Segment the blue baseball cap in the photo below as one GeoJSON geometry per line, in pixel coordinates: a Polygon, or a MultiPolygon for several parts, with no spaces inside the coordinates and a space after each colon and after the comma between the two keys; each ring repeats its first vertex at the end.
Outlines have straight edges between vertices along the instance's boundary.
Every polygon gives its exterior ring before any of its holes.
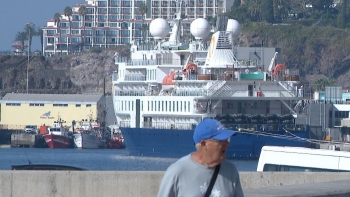
{"type": "Polygon", "coordinates": [[[195,144],[207,139],[222,140],[228,139],[230,137],[236,134],[236,132],[228,129],[223,126],[220,122],[214,119],[206,119],[202,121],[201,121],[195,129],[193,137],[195,144]]]}

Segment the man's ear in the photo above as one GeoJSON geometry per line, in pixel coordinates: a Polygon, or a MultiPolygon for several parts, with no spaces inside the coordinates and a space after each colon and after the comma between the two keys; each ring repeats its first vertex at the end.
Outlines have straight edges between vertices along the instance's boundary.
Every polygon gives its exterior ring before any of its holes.
{"type": "Polygon", "coordinates": [[[206,141],[204,140],[203,139],[200,143],[201,146],[206,146],[206,141]]]}

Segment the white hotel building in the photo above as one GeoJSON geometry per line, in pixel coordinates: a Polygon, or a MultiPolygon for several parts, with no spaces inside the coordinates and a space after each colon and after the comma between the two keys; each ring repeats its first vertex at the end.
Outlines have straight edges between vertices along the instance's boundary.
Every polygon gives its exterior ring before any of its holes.
{"type": "MultiPolygon", "coordinates": [[[[72,6],[73,14],[71,18],[72,22],[71,33],[69,26],[69,21],[62,11],[62,18],[59,24],[61,36],[61,38],[56,24],[53,19],[47,21],[47,25],[43,29],[43,55],[49,55],[60,54],[62,48],[62,55],[68,54],[68,46],[71,52],[78,52],[83,42],[86,48],[97,46],[98,47],[108,48],[113,46],[131,43],[132,40],[139,41],[143,40],[142,27],[142,23],[150,23],[152,19],[159,18],[172,19],[177,10],[177,6],[182,2],[182,15],[191,21],[197,18],[213,18],[219,13],[224,13],[230,10],[234,0],[143,0],[86,0],[85,4],[80,4],[72,6]],[[143,3],[147,6],[147,10],[144,21],[139,11],[139,5],[143,3]],[[86,6],[87,12],[85,16],[85,21],[79,14],[79,7],[82,5],[86,6]],[[85,42],[82,41],[85,36],[85,42]],[[85,24],[85,33],[84,29],[85,24]]],[[[184,23],[182,32],[189,32],[190,23],[184,23]]]]}

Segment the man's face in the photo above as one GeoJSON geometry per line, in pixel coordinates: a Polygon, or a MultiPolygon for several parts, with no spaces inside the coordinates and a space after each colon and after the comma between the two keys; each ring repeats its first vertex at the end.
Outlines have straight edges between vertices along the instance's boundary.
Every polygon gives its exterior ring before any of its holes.
{"type": "Polygon", "coordinates": [[[209,139],[205,140],[206,152],[208,154],[206,154],[209,161],[210,162],[220,163],[224,160],[226,159],[226,149],[229,147],[230,143],[230,138],[229,138],[225,140],[217,140],[209,139]]]}

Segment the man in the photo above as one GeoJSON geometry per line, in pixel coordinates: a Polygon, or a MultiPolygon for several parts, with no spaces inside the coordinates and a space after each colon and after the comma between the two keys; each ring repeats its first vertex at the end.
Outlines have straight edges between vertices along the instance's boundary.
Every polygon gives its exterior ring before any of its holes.
{"type": "Polygon", "coordinates": [[[183,157],[169,167],[166,171],[162,180],[158,194],[158,197],[204,197],[213,175],[216,167],[220,164],[219,172],[211,191],[209,197],[244,197],[238,172],[234,164],[226,160],[226,150],[229,146],[231,136],[235,134],[235,132],[228,130],[219,122],[213,119],[206,119],[199,123],[194,132],[193,138],[196,146],[196,152],[195,152],[183,157]]]}

